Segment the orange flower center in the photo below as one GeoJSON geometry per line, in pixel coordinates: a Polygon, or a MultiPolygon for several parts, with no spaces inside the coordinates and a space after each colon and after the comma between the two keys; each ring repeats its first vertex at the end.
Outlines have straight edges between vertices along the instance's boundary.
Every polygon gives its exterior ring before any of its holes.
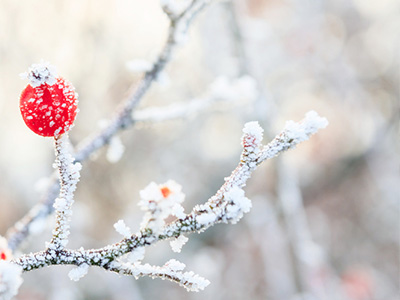
{"type": "Polygon", "coordinates": [[[161,187],[161,192],[164,198],[166,198],[171,194],[171,190],[167,187],[163,187],[162,189],[161,187]]]}

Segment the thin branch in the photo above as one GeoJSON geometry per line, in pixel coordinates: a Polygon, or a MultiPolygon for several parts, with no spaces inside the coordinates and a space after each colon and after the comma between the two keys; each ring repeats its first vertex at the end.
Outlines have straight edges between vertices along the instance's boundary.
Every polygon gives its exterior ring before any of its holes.
{"type": "Polygon", "coordinates": [[[49,246],[56,249],[61,249],[65,247],[68,241],[69,229],[69,223],[72,212],[71,208],[74,201],[73,197],[77,182],[79,181],[81,165],[78,163],[74,163],[74,159],[68,149],[70,145],[69,143],[68,134],[63,135],[55,138],[55,148],[56,160],[55,164],[59,171],[60,190],[59,197],[55,200],[54,207],[56,211],[56,225],[54,230],[52,239],[49,246]]]}

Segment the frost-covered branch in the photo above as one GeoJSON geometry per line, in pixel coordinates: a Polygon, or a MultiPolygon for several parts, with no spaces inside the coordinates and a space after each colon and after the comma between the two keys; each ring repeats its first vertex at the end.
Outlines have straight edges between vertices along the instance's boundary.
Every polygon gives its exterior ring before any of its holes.
{"type": "MultiPolygon", "coordinates": [[[[155,82],[171,59],[175,49],[184,39],[188,28],[196,15],[211,1],[209,0],[193,0],[176,15],[167,14],[170,20],[169,33],[165,44],[158,57],[150,69],[146,72],[141,80],[130,88],[131,92],[127,98],[122,101],[120,106],[108,123],[102,130],[86,139],[79,144],[75,156],[75,162],[84,162],[90,155],[109,143],[118,132],[124,129],[131,127],[136,121],[132,118],[132,113],[154,82],[155,82]]],[[[20,220],[12,227],[8,230],[6,234],[10,249],[16,250],[22,241],[29,235],[31,226],[41,219],[47,216],[53,211],[52,206],[59,190],[60,186],[56,179],[52,179],[52,183],[49,188],[42,201],[36,205],[20,220]]],[[[165,12],[168,5],[173,3],[173,1],[164,1],[163,7],[165,12]]]]}
{"type": "Polygon", "coordinates": [[[74,163],[74,159],[70,153],[69,149],[70,145],[69,143],[68,134],[64,134],[59,137],[55,138],[55,152],[56,156],[55,167],[58,167],[60,186],[60,190],[59,197],[54,201],[54,206],[56,213],[56,226],[53,233],[53,238],[48,248],[60,249],[65,247],[68,241],[69,229],[69,223],[72,212],[71,208],[74,201],[73,197],[77,182],[79,181],[81,165],[80,163],[74,163]]]}
{"type": "Polygon", "coordinates": [[[319,116],[314,112],[309,112],[304,120],[298,123],[290,121],[281,133],[274,138],[268,145],[262,147],[263,129],[255,122],[247,123],[243,130],[242,144],[243,150],[239,164],[229,177],[225,178],[225,184],[206,203],[196,206],[190,214],[186,215],[181,204],[184,199],[180,186],[171,181],[161,185],[152,183],[140,193],[141,199],[139,204],[145,212],[140,232],[131,235],[131,231],[122,220],[116,223],[114,228],[125,237],[119,242],[99,249],[81,250],[58,249],[57,253],[47,250],[32,254],[24,255],[11,261],[22,267],[25,272],[51,265],[75,265],[79,267],[70,272],[70,276],[73,280],[77,280],[86,274],[89,266],[96,266],[125,275],[158,277],[177,282],[189,290],[199,290],[208,285],[208,281],[191,272],[182,272],[184,264],[174,261],[170,261],[162,267],[158,267],[139,263],[143,258],[146,246],[154,244],[161,240],[172,239],[171,247],[178,251],[188,239],[182,235],[194,232],[201,232],[218,223],[236,223],[251,209],[251,201],[245,197],[243,188],[254,170],[264,161],[294,147],[301,142],[306,140],[320,129],[326,127],[328,123],[326,119],[319,116]],[[166,219],[175,215],[176,220],[168,223],[166,219]]]}

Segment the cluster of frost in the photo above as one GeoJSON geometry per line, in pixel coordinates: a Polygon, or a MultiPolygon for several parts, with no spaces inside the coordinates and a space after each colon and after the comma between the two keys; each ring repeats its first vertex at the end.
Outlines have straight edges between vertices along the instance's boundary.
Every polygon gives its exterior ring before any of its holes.
{"type": "Polygon", "coordinates": [[[171,241],[170,240],[170,245],[173,251],[179,253],[180,253],[182,248],[186,243],[188,240],[188,238],[183,235],[181,235],[175,239],[171,241]]]}
{"type": "Polygon", "coordinates": [[[129,270],[136,278],[144,276],[148,276],[152,278],[156,278],[167,279],[174,281],[185,288],[189,291],[193,291],[197,292],[202,290],[210,284],[208,280],[198,275],[191,271],[184,272],[186,265],[174,259],[171,259],[162,266],[153,266],[149,264],[142,264],[138,263],[128,266],[129,270]]]}
{"type": "Polygon", "coordinates": [[[327,119],[318,115],[315,111],[311,111],[306,114],[305,118],[302,122],[298,123],[293,121],[286,121],[286,125],[284,130],[286,135],[290,140],[296,144],[304,141],[308,140],[311,135],[315,133],[320,129],[325,128],[328,124],[327,119]]]}
{"type": "Polygon", "coordinates": [[[132,234],[130,229],[125,223],[123,220],[120,220],[114,224],[114,228],[115,228],[117,232],[126,238],[129,238],[132,234]]]}
{"type": "Polygon", "coordinates": [[[184,209],[181,204],[184,200],[185,196],[181,191],[182,187],[174,181],[170,180],[164,184],[158,185],[152,181],[144,190],[140,191],[140,195],[141,199],[139,203],[140,208],[146,212],[140,227],[151,229],[155,233],[159,232],[165,225],[165,219],[172,215],[180,219],[185,217],[184,209]]]}
{"type": "Polygon", "coordinates": [[[0,300],[8,300],[17,294],[19,288],[23,281],[21,277],[22,269],[21,267],[15,264],[8,261],[0,260],[0,300]]]}
{"type": "Polygon", "coordinates": [[[28,71],[20,74],[21,78],[26,79],[28,79],[32,87],[37,87],[45,83],[51,86],[55,84],[57,81],[57,73],[55,67],[48,62],[46,62],[42,60],[40,63],[36,64],[32,64],[28,71]]]}
{"type": "Polygon", "coordinates": [[[132,263],[137,263],[135,262],[142,261],[144,259],[145,253],[145,247],[137,247],[130,253],[129,253],[128,257],[128,261],[132,263]]]}
{"type": "Polygon", "coordinates": [[[68,274],[69,278],[73,281],[78,281],[88,273],[89,265],[84,263],[71,270],[68,274]]]}
{"type": "Polygon", "coordinates": [[[226,219],[233,224],[235,224],[242,218],[244,213],[248,213],[251,209],[252,205],[251,201],[245,196],[244,190],[236,186],[234,186],[224,194],[224,198],[227,203],[226,210],[226,219]]]}
{"type": "MultiPolygon", "coordinates": [[[[195,210],[197,213],[195,217],[196,219],[196,223],[200,226],[200,230],[204,230],[218,222],[230,223],[235,224],[243,217],[244,213],[248,213],[251,209],[252,205],[251,201],[245,196],[244,190],[239,187],[234,185],[226,191],[223,195],[223,202],[218,205],[212,205],[208,204],[196,206],[195,210]]],[[[211,203],[216,199],[210,198],[211,203]]]]}

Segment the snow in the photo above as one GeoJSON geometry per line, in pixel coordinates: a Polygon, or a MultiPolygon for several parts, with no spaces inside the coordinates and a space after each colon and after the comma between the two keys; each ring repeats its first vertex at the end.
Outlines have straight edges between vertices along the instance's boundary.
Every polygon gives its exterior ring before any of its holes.
{"type": "Polygon", "coordinates": [[[21,267],[13,263],[6,261],[0,260],[0,300],[8,300],[17,294],[19,288],[23,281],[21,277],[22,271],[21,267]]]}
{"type": "Polygon", "coordinates": [[[173,251],[179,253],[180,253],[182,248],[184,245],[188,240],[188,238],[183,235],[180,235],[179,237],[171,241],[170,240],[170,245],[173,251]]]}
{"type": "Polygon", "coordinates": [[[123,220],[120,220],[114,224],[114,227],[117,232],[126,238],[132,237],[131,236],[131,231],[129,227],[127,226],[123,220]]]}
{"type": "Polygon", "coordinates": [[[78,281],[88,273],[89,265],[84,263],[71,270],[68,274],[69,278],[73,281],[78,281]]]}
{"type": "Polygon", "coordinates": [[[42,60],[40,63],[34,64],[31,65],[27,72],[20,74],[21,78],[26,79],[28,79],[32,87],[37,87],[45,83],[51,86],[55,84],[57,81],[57,72],[54,66],[52,65],[48,62],[42,60]]]}

